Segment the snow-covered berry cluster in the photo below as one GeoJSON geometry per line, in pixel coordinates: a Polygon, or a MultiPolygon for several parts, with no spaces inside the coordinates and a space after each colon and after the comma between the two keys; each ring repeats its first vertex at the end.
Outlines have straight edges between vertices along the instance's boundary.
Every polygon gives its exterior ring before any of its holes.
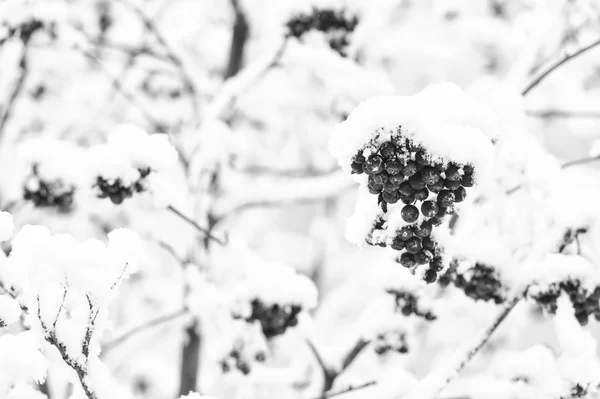
{"type": "Polygon", "coordinates": [[[267,339],[283,334],[289,327],[295,327],[298,323],[298,316],[302,309],[302,307],[298,305],[291,305],[281,306],[278,304],[273,304],[269,305],[262,303],[259,299],[255,299],[251,303],[252,310],[250,316],[246,317],[244,321],[251,323],[257,321],[261,324],[262,330],[267,339]]]}
{"type": "Polygon", "coordinates": [[[355,213],[348,221],[347,238],[354,242],[366,241],[370,245],[389,247],[401,253],[395,255],[398,263],[419,273],[428,284],[436,281],[440,272],[444,270],[451,256],[447,247],[449,232],[445,222],[463,206],[469,190],[488,174],[493,145],[475,122],[471,123],[473,104],[457,86],[445,84],[431,86],[412,97],[392,96],[377,97],[362,103],[334,130],[329,147],[343,169],[351,174],[360,184],[355,213]]]}
{"type": "Polygon", "coordinates": [[[26,179],[23,189],[23,199],[27,201],[31,201],[35,207],[46,208],[54,208],[63,213],[67,213],[71,211],[74,203],[75,186],[71,184],[65,183],[62,179],[58,178],[50,181],[44,179],[39,173],[39,164],[32,164],[31,173],[26,179]]]}
{"type": "Polygon", "coordinates": [[[320,31],[326,34],[329,45],[332,49],[344,57],[346,56],[346,49],[349,44],[348,35],[352,33],[358,24],[358,16],[348,16],[346,10],[322,9],[313,8],[312,12],[299,14],[291,18],[286,25],[288,31],[288,35],[300,39],[308,32],[312,30],[320,31]]]}
{"type": "Polygon", "coordinates": [[[557,300],[564,292],[569,298],[573,306],[575,312],[575,316],[580,325],[587,325],[590,315],[594,315],[595,319],[600,321],[600,287],[597,287],[591,292],[584,287],[579,280],[574,279],[559,282],[549,285],[545,290],[536,292],[530,295],[542,308],[551,314],[555,314],[558,308],[557,300]]]}
{"type": "Polygon", "coordinates": [[[110,198],[111,202],[115,204],[120,204],[127,198],[132,197],[134,193],[140,193],[146,190],[144,183],[145,177],[149,175],[151,171],[148,167],[142,169],[138,169],[139,174],[139,178],[132,182],[126,184],[118,177],[112,180],[108,180],[102,176],[98,176],[94,186],[97,190],[97,196],[100,198],[110,198]]]}
{"type": "Polygon", "coordinates": [[[455,259],[448,269],[438,281],[442,286],[446,286],[452,283],[457,288],[463,291],[465,295],[475,300],[479,300],[488,301],[493,300],[497,305],[505,301],[505,290],[495,268],[491,266],[481,263],[475,263],[475,265],[464,270],[459,270],[458,263],[455,259]]]}
{"type": "Polygon", "coordinates": [[[243,340],[239,340],[227,355],[219,362],[223,373],[228,373],[234,368],[245,375],[249,374],[251,371],[253,362],[263,363],[266,359],[266,352],[260,350],[250,355],[244,345],[243,340]]]}
{"type": "Polygon", "coordinates": [[[405,316],[409,316],[412,314],[418,317],[420,317],[428,321],[432,321],[437,318],[429,308],[420,304],[418,296],[411,292],[402,290],[388,289],[387,292],[395,297],[396,309],[401,312],[405,316]]]}
{"type": "Polygon", "coordinates": [[[378,355],[382,355],[392,351],[404,354],[408,352],[409,348],[405,331],[396,329],[378,333],[372,343],[373,349],[378,355]]]}

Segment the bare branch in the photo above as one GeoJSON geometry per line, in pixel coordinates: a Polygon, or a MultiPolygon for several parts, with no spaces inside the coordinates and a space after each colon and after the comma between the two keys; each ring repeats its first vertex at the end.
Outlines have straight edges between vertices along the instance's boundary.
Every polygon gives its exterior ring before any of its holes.
{"type": "Polygon", "coordinates": [[[120,345],[129,339],[147,330],[163,324],[187,314],[188,310],[185,308],[181,308],[176,311],[148,320],[119,334],[114,338],[102,345],[103,353],[105,353],[120,345]]]}
{"type": "Polygon", "coordinates": [[[90,296],[86,294],[86,297],[88,301],[89,311],[90,311],[88,324],[85,335],[84,340],[82,344],[82,352],[84,356],[86,363],[88,362],[89,358],[89,350],[95,326],[95,322],[99,312],[99,308],[94,312],[94,307],[90,296]]]}
{"type": "Polygon", "coordinates": [[[67,286],[66,281],[64,287],[63,295],[60,306],[57,312],[57,314],[53,323],[53,330],[56,330],[56,326],[65,304],[67,293],[67,286]]]}
{"type": "Polygon", "coordinates": [[[460,372],[488,341],[492,334],[508,315],[521,299],[524,293],[520,293],[505,303],[501,311],[492,321],[490,325],[483,330],[477,339],[465,348],[461,348],[457,353],[453,362],[447,366],[431,371],[428,375],[421,379],[417,385],[405,399],[434,399],[445,386],[460,373],[460,372]]]}
{"type": "Polygon", "coordinates": [[[341,368],[340,373],[350,366],[356,358],[369,343],[369,341],[360,338],[348,353],[343,360],[341,368]]]}
{"type": "Polygon", "coordinates": [[[560,166],[564,169],[574,166],[579,165],[590,163],[600,160],[600,155],[596,155],[596,156],[582,158],[569,161],[560,166]]]}
{"type": "Polygon", "coordinates": [[[537,86],[548,76],[554,71],[564,64],[582,54],[592,49],[600,44],[600,38],[590,44],[572,53],[568,53],[562,58],[558,60],[551,64],[529,83],[522,92],[522,95],[526,95],[533,89],[537,86]]]}
{"type": "Polygon", "coordinates": [[[306,342],[314,356],[324,373],[331,373],[333,369],[326,364],[324,360],[316,346],[310,339],[306,339],[306,342]]]}
{"type": "Polygon", "coordinates": [[[600,119],[600,112],[593,111],[571,110],[551,109],[546,110],[527,110],[526,115],[531,117],[550,118],[554,117],[565,118],[569,118],[600,119]]]}
{"type": "Polygon", "coordinates": [[[0,118],[0,136],[4,131],[6,125],[12,114],[12,111],[18,97],[23,90],[24,84],[29,72],[28,67],[28,42],[23,42],[21,53],[18,66],[19,70],[19,74],[12,91],[11,92],[7,103],[4,107],[2,115],[0,118]]]}
{"type": "Polygon", "coordinates": [[[342,395],[348,393],[358,391],[375,385],[378,383],[375,381],[368,381],[368,382],[358,385],[351,385],[348,387],[339,391],[331,392],[326,393],[314,399],[326,399],[342,395]]]}
{"type": "Polygon", "coordinates": [[[249,26],[245,14],[241,8],[238,0],[230,0],[235,15],[235,19],[232,36],[229,59],[225,75],[225,80],[237,74],[241,68],[243,59],[244,51],[249,34],[249,26]]]}
{"type": "Polygon", "coordinates": [[[160,240],[156,243],[162,248],[172,256],[182,267],[186,265],[188,263],[185,259],[180,256],[172,246],[165,242],[161,240],[160,240]]]}
{"type": "Polygon", "coordinates": [[[181,212],[175,208],[171,205],[168,205],[166,209],[172,212],[191,225],[207,237],[207,238],[212,240],[223,246],[227,245],[228,241],[226,236],[224,240],[215,236],[207,229],[202,227],[190,218],[186,216],[181,212]]]}

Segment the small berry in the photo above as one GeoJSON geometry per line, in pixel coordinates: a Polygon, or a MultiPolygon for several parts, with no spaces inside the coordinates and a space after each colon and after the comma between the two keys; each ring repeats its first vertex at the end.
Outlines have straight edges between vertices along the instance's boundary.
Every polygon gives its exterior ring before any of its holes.
{"type": "Polygon", "coordinates": [[[455,198],[453,192],[452,192],[448,190],[442,190],[438,195],[437,199],[437,203],[442,207],[447,207],[451,206],[454,202],[455,198]]]}
{"type": "Polygon", "coordinates": [[[444,182],[444,186],[450,190],[455,190],[461,186],[461,184],[459,181],[455,181],[447,179],[445,179],[444,182]]]}
{"type": "Polygon", "coordinates": [[[364,172],[362,163],[354,162],[353,161],[351,165],[352,173],[357,174],[361,174],[364,172]]]}
{"type": "Polygon", "coordinates": [[[412,237],[405,242],[406,251],[412,254],[415,254],[422,250],[422,243],[420,238],[416,237],[412,237]]]}
{"type": "Polygon", "coordinates": [[[462,186],[467,187],[472,187],[474,184],[473,174],[471,173],[467,173],[462,177],[461,181],[460,181],[462,186]]]}
{"type": "Polygon", "coordinates": [[[431,269],[438,272],[442,270],[444,267],[443,263],[440,257],[435,257],[430,263],[430,269],[431,269]]]}
{"type": "Polygon", "coordinates": [[[402,208],[401,212],[401,216],[404,221],[408,223],[412,223],[416,221],[418,219],[419,215],[419,210],[413,205],[407,205],[402,208]]]}
{"type": "Polygon", "coordinates": [[[379,185],[382,185],[388,181],[388,177],[387,173],[383,172],[382,173],[376,174],[372,176],[373,181],[379,185]]]}
{"type": "Polygon", "coordinates": [[[260,363],[264,362],[266,359],[266,355],[263,351],[256,353],[255,358],[256,361],[260,363]]]}
{"type": "Polygon", "coordinates": [[[393,184],[399,185],[403,182],[404,178],[404,176],[400,173],[398,174],[389,176],[388,181],[389,182],[393,184]]]}
{"type": "Polygon", "coordinates": [[[402,169],[402,164],[396,159],[390,159],[386,161],[385,160],[384,167],[385,171],[391,175],[396,175],[400,173],[402,169]]]}
{"type": "Polygon", "coordinates": [[[400,261],[401,265],[407,268],[410,268],[416,265],[416,261],[414,255],[410,253],[406,252],[403,252],[400,257],[400,261]]]}
{"type": "Polygon", "coordinates": [[[444,189],[444,184],[442,180],[439,180],[439,181],[433,184],[428,185],[427,187],[430,191],[434,193],[438,193],[444,189]]]}
{"type": "Polygon", "coordinates": [[[390,193],[398,191],[399,187],[400,187],[399,184],[395,184],[389,180],[383,185],[383,190],[390,193]]]}
{"type": "Polygon", "coordinates": [[[423,248],[428,250],[433,251],[435,247],[435,244],[433,240],[429,237],[423,237],[422,240],[422,244],[423,248]]]}
{"type": "Polygon", "coordinates": [[[422,173],[418,172],[409,177],[409,182],[412,188],[416,190],[420,190],[426,187],[426,185],[422,178],[421,174],[422,173]]]}
{"type": "Polygon", "coordinates": [[[421,211],[425,217],[433,217],[438,213],[439,209],[438,205],[435,202],[431,201],[424,201],[422,205],[421,206],[421,211]]]}
{"type": "Polygon", "coordinates": [[[401,239],[403,241],[405,241],[413,237],[413,232],[411,228],[407,226],[406,226],[402,228],[397,232],[397,237],[401,239]]]}
{"type": "Polygon", "coordinates": [[[383,198],[385,201],[386,202],[392,204],[396,203],[400,199],[400,195],[395,192],[390,192],[384,191],[383,194],[383,198]]]}
{"type": "Polygon", "coordinates": [[[460,186],[460,187],[455,190],[454,189],[455,202],[462,202],[466,197],[466,190],[464,187],[460,186]]]}
{"type": "Polygon", "coordinates": [[[410,205],[414,204],[414,203],[416,199],[414,195],[409,195],[411,196],[402,196],[400,197],[403,203],[410,205]]]}
{"type": "Polygon", "coordinates": [[[427,199],[429,195],[429,191],[427,188],[423,188],[423,189],[416,190],[413,194],[416,200],[423,201],[427,199]]]}
{"type": "Polygon", "coordinates": [[[457,165],[451,164],[446,168],[445,173],[447,179],[455,181],[459,181],[461,178],[461,174],[460,169],[457,165]]]}
{"type": "Polygon", "coordinates": [[[414,192],[414,190],[408,181],[405,181],[401,183],[398,190],[401,195],[405,196],[409,196],[413,194],[414,192]]]}
{"type": "Polygon", "coordinates": [[[417,151],[415,155],[415,159],[416,163],[422,166],[426,166],[430,164],[430,162],[426,155],[425,151],[421,150],[419,151],[417,151]]]}
{"type": "Polygon", "coordinates": [[[474,167],[471,165],[469,164],[467,164],[463,166],[463,170],[465,174],[472,174],[474,170],[474,167]]]}
{"type": "Polygon", "coordinates": [[[430,262],[433,258],[433,254],[428,250],[422,250],[415,254],[415,256],[416,262],[420,265],[426,264],[430,262]]]}
{"type": "Polygon", "coordinates": [[[381,193],[382,189],[383,191],[383,186],[370,181],[369,182],[367,186],[370,193],[375,195],[381,193]]]}
{"type": "Polygon", "coordinates": [[[440,179],[440,175],[438,170],[433,167],[429,166],[426,167],[422,169],[422,176],[424,181],[427,185],[431,185],[437,183],[440,179]]]}
{"type": "Polygon", "coordinates": [[[375,174],[381,173],[383,170],[383,159],[381,156],[375,155],[371,155],[366,161],[364,165],[364,170],[366,173],[374,175],[375,174]]]}
{"type": "Polygon", "coordinates": [[[414,232],[416,236],[421,237],[428,237],[431,233],[433,228],[432,224],[428,221],[424,221],[420,226],[416,227],[415,226],[414,232]]]}
{"type": "Polygon", "coordinates": [[[430,221],[433,225],[434,226],[440,226],[443,222],[443,216],[442,218],[438,217],[433,217],[435,218],[431,218],[430,221]]]}
{"type": "Polygon", "coordinates": [[[438,212],[435,216],[436,218],[443,219],[446,214],[448,214],[448,207],[444,207],[440,206],[438,208],[438,212]]]}
{"type": "Polygon", "coordinates": [[[408,161],[406,165],[403,169],[402,171],[403,175],[409,177],[413,175],[418,172],[418,168],[417,164],[413,161],[408,161]]]}
{"type": "Polygon", "coordinates": [[[396,149],[395,145],[391,142],[388,141],[383,143],[380,147],[380,152],[382,156],[386,158],[390,158],[394,156],[396,151],[396,149]]]}
{"type": "Polygon", "coordinates": [[[405,248],[405,244],[404,243],[400,237],[395,237],[392,242],[391,247],[392,249],[397,250],[399,251],[404,249],[405,248]]]}
{"type": "Polygon", "coordinates": [[[361,164],[365,162],[365,160],[364,156],[360,153],[359,153],[354,157],[353,162],[361,163],[361,164]]]}
{"type": "Polygon", "coordinates": [[[425,273],[423,279],[425,282],[429,284],[435,282],[437,278],[437,272],[431,269],[428,269],[425,273]]]}

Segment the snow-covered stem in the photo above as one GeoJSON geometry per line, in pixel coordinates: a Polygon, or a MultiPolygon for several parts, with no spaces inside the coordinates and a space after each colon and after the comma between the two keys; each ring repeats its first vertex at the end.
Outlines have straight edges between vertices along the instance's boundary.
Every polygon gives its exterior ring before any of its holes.
{"type": "Polygon", "coordinates": [[[244,55],[244,52],[249,35],[249,25],[245,14],[239,3],[239,0],[230,0],[235,17],[231,42],[229,59],[226,70],[225,77],[227,79],[237,74],[241,68],[244,55]]]}
{"type": "Polygon", "coordinates": [[[361,338],[355,344],[344,358],[342,362],[340,373],[343,371],[351,365],[356,358],[369,343],[370,342],[361,338]]]}
{"type": "Polygon", "coordinates": [[[207,237],[207,238],[212,240],[223,246],[227,245],[227,238],[223,239],[217,237],[213,235],[210,230],[202,227],[190,218],[185,215],[180,211],[171,205],[167,205],[167,209],[195,228],[207,237]]]}
{"type": "Polygon", "coordinates": [[[533,89],[537,86],[548,76],[554,71],[564,64],[582,54],[592,49],[600,44],[600,39],[597,40],[588,45],[583,47],[572,53],[567,53],[565,56],[551,64],[535,77],[531,82],[527,84],[525,88],[522,92],[523,95],[526,95],[533,89]]]}
{"type": "Polygon", "coordinates": [[[214,209],[214,216],[219,220],[229,217],[249,209],[260,207],[281,206],[292,204],[309,203],[325,200],[339,195],[355,186],[355,184],[344,172],[338,171],[322,176],[296,178],[278,179],[276,184],[270,184],[262,189],[252,189],[240,190],[245,196],[238,198],[233,197],[230,199],[221,201],[214,209]]]}
{"type": "Polygon", "coordinates": [[[493,333],[509,314],[522,298],[525,290],[505,303],[499,313],[486,328],[482,331],[478,337],[465,348],[461,348],[457,353],[455,359],[451,363],[440,368],[432,371],[422,379],[418,383],[407,396],[402,399],[434,399],[449,382],[458,376],[460,372],[474,357],[487,342],[493,333]]]}
{"type": "Polygon", "coordinates": [[[138,15],[138,16],[143,22],[146,28],[151,32],[158,42],[164,49],[169,60],[174,64],[178,71],[185,88],[189,95],[191,101],[192,113],[196,123],[200,120],[198,95],[191,74],[186,70],[186,66],[182,60],[169,45],[151,17],[147,15],[143,9],[136,5],[126,0],[116,0],[120,3],[124,5],[138,15]]]}
{"type": "Polygon", "coordinates": [[[375,381],[370,381],[357,385],[351,385],[341,390],[333,392],[330,392],[313,399],[326,399],[342,395],[347,393],[354,392],[373,386],[377,384],[377,382],[375,381]]]}
{"type": "Polygon", "coordinates": [[[19,95],[22,91],[28,74],[28,45],[27,41],[23,41],[22,47],[18,65],[19,73],[17,79],[6,103],[3,107],[3,111],[0,120],[0,136],[1,136],[12,113],[13,108],[19,95]]]}
{"type": "Polygon", "coordinates": [[[103,354],[107,353],[131,338],[150,329],[164,324],[187,314],[188,310],[184,307],[173,312],[162,315],[148,320],[134,327],[128,329],[116,335],[116,337],[103,344],[103,354]]]}
{"type": "Polygon", "coordinates": [[[173,259],[177,261],[182,267],[186,266],[188,262],[183,258],[179,255],[173,247],[167,243],[163,241],[158,241],[158,245],[162,248],[173,257],[173,259]]]}
{"type": "Polygon", "coordinates": [[[585,164],[594,162],[600,160],[600,155],[595,156],[587,157],[586,157],[569,161],[562,164],[562,168],[567,168],[573,166],[585,164]]]}
{"type": "Polygon", "coordinates": [[[596,119],[600,118],[600,112],[590,111],[573,110],[551,109],[545,110],[527,110],[526,115],[531,117],[548,118],[556,117],[565,118],[569,118],[596,119]]]}
{"type": "MultiPolygon", "coordinates": [[[[84,392],[88,399],[98,399],[92,387],[88,384],[87,365],[89,358],[89,351],[86,352],[85,348],[88,348],[92,337],[93,329],[93,325],[91,331],[89,325],[82,347],[82,351],[85,356],[85,362],[83,364],[76,359],[72,358],[67,352],[66,345],[58,339],[55,329],[50,329],[43,320],[41,314],[41,304],[38,296],[37,301],[38,305],[37,314],[41,326],[44,333],[44,339],[58,350],[64,362],[72,368],[77,374],[84,392]]],[[[95,320],[95,316],[90,318],[90,321],[95,320]]],[[[94,312],[90,307],[90,315],[94,312]]]]}

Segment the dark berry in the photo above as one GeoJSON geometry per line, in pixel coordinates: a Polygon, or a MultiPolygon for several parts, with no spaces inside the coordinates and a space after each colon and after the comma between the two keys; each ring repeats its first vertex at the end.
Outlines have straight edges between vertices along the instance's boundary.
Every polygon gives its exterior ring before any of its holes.
{"type": "Polygon", "coordinates": [[[397,232],[397,237],[404,241],[405,241],[413,237],[413,232],[411,228],[407,226],[406,226],[402,228],[397,232]]]}
{"type": "Polygon", "coordinates": [[[422,243],[420,238],[416,237],[412,237],[405,242],[406,251],[412,254],[415,254],[422,250],[422,243]]]}
{"type": "Polygon", "coordinates": [[[437,214],[435,216],[436,218],[443,219],[444,217],[448,212],[449,208],[448,207],[444,207],[440,206],[439,205],[437,214]]]}
{"type": "Polygon", "coordinates": [[[474,181],[472,173],[467,173],[462,177],[461,182],[460,180],[462,186],[467,187],[471,187],[474,185],[474,181]]]}
{"type": "Polygon", "coordinates": [[[422,244],[423,248],[428,250],[433,251],[435,247],[435,244],[433,240],[429,237],[423,237],[422,240],[422,244]]]}
{"type": "Polygon", "coordinates": [[[468,164],[463,166],[463,170],[465,174],[472,174],[474,170],[473,166],[468,164]]]}
{"type": "Polygon", "coordinates": [[[423,168],[422,172],[422,176],[424,181],[427,185],[431,185],[437,183],[440,179],[440,175],[439,171],[435,168],[428,166],[423,168]]]}
{"type": "Polygon", "coordinates": [[[377,155],[373,155],[368,158],[364,164],[364,171],[369,174],[377,174],[383,171],[383,158],[377,155]]]}
{"type": "Polygon", "coordinates": [[[400,195],[398,193],[394,192],[390,192],[384,191],[383,194],[383,198],[387,203],[392,204],[396,203],[400,199],[400,195]]]}
{"type": "Polygon", "coordinates": [[[430,162],[426,155],[426,153],[422,150],[418,151],[417,151],[415,155],[415,159],[416,163],[422,166],[426,166],[430,164],[430,162]]]}
{"type": "Polygon", "coordinates": [[[375,195],[381,193],[382,189],[383,191],[383,186],[381,185],[379,185],[373,182],[369,182],[367,186],[370,193],[375,195]]]}
{"type": "Polygon", "coordinates": [[[388,179],[388,182],[399,185],[403,182],[404,178],[405,177],[401,174],[397,174],[395,175],[390,175],[388,179]]]}
{"type": "Polygon", "coordinates": [[[364,156],[360,153],[359,153],[354,157],[353,162],[361,163],[361,164],[365,162],[365,160],[364,156]]]}
{"type": "Polygon", "coordinates": [[[416,221],[418,219],[419,215],[419,210],[413,205],[407,205],[402,208],[401,212],[401,216],[404,221],[408,223],[412,223],[416,221]]]}
{"type": "Polygon", "coordinates": [[[379,185],[382,185],[388,181],[388,177],[387,173],[383,172],[382,173],[376,174],[372,176],[373,181],[379,185]]]}
{"type": "Polygon", "coordinates": [[[395,192],[399,190],[399,184],[395,184],[389,180],[383,185],[383,190],[387,192],[395,192]]]}
{"type": "Polygon", "coordinates": [[[428,263],[433,259],[433,255],[431,251],[427,250],[422,250],[415,254],[415,256],[416,262],[420,265],[422,265],[428,263]]]}
{"type": "Polygon", "coordinates": [[[266,355],[263,351],[256,353],[255,358],[256,361],[260,363],[264,362],[266,359],[266,355]]]}
{"type": "Polygon", "coordinates": [[[428,185],[427,187],[430,191],[434,193],[438,193],[444,189],[444,184],[442,180],[438,180],[436,183],[428,185]]]}
{"type": "Polygon", "coordinates": [[[438,195],[437,199],[437,203],[442,207],[447,207],[451,206],[454,202],[455,198],[454,193],[448,190],[442,190],[438,195]]]}
{"type": "Polygon", "coordinates": [[[406,165],[403,169],[402,172],[404,176],[408,176],[409,177],[413,175],[418,172],[418,168],[417,164],[413,161],[408,161],[406,165]]]}
{"type": "Polygon", "coordinates": [[[405,248],[405,244],[404,243],[400,237],[395,237],[392,242],[391,247],[392,249],[397,250],[399,251],[404,249],[405,248]]]}
{"type": "Polygon", "coordinates": [[[408,352],[408,347],[404,345],[402,346],[398,349],[398,351],[399,353],[404,354],[408,352]]]}
{"type": "Polygon", "coordinates": [[[424,201],[422,205],[421,206],[421,211],[425,217],[432,217],[436,215],[439,209],[438,205],[435,202],[431,201],[424,201]]]}
{"type": "Polygon", "coordinates": [[[447,179],[455,181],[459,181],[461,178],[460,168],[456,165],[451,164],[446,168],[445,173],[447,179]]]}
{"type": "Polygon", "coordinates": [[[414,255],[410,253],[406,252],[403,252],[400,257],[400,261],[401,265],[407,268],[410,268],[416,265],[416,261],[414,255]]]}
{"type": "Polygon", "coordinates": [[[427,199],[429,195],[429,191],[427,188],[423,188],[423,189],[416,190],[413,194],[416,200],[423,201],[427,199]]]}
{"type": "Polygon", "coordinates": [[[430,263],[430,269],[431,269],[438,272],[442,270],[444,267],[443,263],[440,257],[435,257],[430,263]]]}
{"type": "Polygon", "coordinates": [[[423,277],[423,280],[427,283],[429,284],[435,282],[437,278],[437,272],[431,269],[428,269],[425,273],[423,277]]]}
{"type": "Polygon", "coordinates": [[[351,165],[352,173],[358,174],[362,174],[364,172],[363,170],[363,166],[362,164],[357,162],[353,162],[351,165]]]}
{"type": "Polygon", "coordinates": [[[389,142],[384,142],[380,147],[380,153],[383,157],[387,158],[391,158],[395,155],[396,149],[395,145],[391,142],[387,141],[389,142]]]}
{"type": "Polygon", "coordinates": [[[414,203],[416,199],[414,195],[410,195],[412,196],[402,196],[400,197],[403,203],[410,205],[414,204],[414,203]]]}
{"type": "Polygon", "coordinates": [[[461,184],[459,181],[455,181],[447,179],[445,179],[444,182],[444,187],[448,188],[450,190],[455,190],[462,185],[461,184]]]}
{"type": "Polygon", "coordinates": [[[396,159],[390,159],[384,162],[384,170],[391,175],[396,175],[400,173],[402,169],[402,164],[396,159]]]}
{"type": "Polygon", "coordinates": [[[409,177],[409,180],[408,180],[410,184],[413,189],[418,190],[425,188],[426,186],[425,182],[423,180],[420,172],[418,172],[409,177]]]}
{"type": "Polygon", "coordinates": [[[408,181],[405,181],[401,183],[398,190],[401,195],[405,196],[409,196],[413,194],[414,192],[414,190],[408,181]]]}
{"type": "Polygon", "coordinates": [[[461,186],[454,190],[455,202],[462,202],[466,197],[466,189],[463,187],[461,186]]]}
{"type": "Polygon", "coordinates": [[[415,226],[414,232],[416,236],[421,237],[428,237],[431,233],[433,228],[432,224],[428,221],[424,221],[420,226],[416,227],[415,226]]]}

